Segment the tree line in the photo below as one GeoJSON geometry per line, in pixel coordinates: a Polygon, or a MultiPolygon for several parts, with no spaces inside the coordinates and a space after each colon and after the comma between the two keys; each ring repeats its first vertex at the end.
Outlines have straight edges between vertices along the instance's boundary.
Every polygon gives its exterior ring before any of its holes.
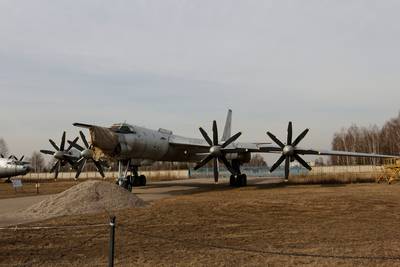
{"type": "MultiPolygon", "coordinates": [[[[398,116],[389,120],[381,127],[374,125],[367,127],[360,127],[355,124],[352,125],[348,128],[343,128],[334,134],[332,142],[332,149],[334,150],[369,153],[375,153],[393,155],[400,155],[400,112],[398,116]]],[[[369,158],[343,157],[344,156],[331,156],[331,163],[334,165],[357,165],[378,164],[382,164],[384,160],[369,158]]]]}

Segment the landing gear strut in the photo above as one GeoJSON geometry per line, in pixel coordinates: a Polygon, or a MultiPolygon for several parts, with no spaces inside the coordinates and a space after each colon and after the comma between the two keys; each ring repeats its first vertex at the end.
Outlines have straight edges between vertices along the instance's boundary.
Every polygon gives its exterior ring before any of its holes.
{"type": "Polygon", "coordinates": [[[132,188],[135,187],[141,186],[145,186],[147,182],[146,177],[143,175],[139,175],[138,170],[138,166],[136,166],[132,165],[130,160],[126,161],[119,161],[119,167],[117,183],[120,186],[128,190],[128,191],[132,191],[132,188]],[[129,175],[127,174],[130,173],[129,175]]]}
{"type": "Polygon", "coordinates": [[[234,186],[238,187],[247,186],[247,175],[245,174],[241,174],[240,167],[240,162],[236,160],[232,160],[232,166],[236,173],[237,174],[232,174],[230,177],[230,186],[234,186]]]}

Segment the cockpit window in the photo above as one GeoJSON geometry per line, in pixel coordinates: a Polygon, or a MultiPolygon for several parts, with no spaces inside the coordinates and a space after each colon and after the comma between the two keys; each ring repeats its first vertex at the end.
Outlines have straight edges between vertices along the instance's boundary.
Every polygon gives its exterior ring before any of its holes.
{"type": "Polygon", "coordinates": [[[135,133],[135,132],[132,126],[129,125],[124,123],[125,124],[113,124],[115,125],[111,126],[111,130],[112,130],[117,133],[135,133]]]}

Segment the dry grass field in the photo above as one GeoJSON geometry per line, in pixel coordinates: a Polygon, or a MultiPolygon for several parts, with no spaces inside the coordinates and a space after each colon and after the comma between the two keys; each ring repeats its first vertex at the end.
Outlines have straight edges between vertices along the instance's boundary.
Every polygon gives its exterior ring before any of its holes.
{"type": "MultiPolygon", "coordinates": [[[[230,188],[225,185],[215,185],[211,184],[196,192],[156,201],[146,207],[116,212],[117,219],[116,242],[116,266],[289,266],[293,265],[316,266],[400,266],[400,185],[368,184],[332,185],[257,185],[244,188],[230,188]]],[[[78,229],[72,228],[32,230],[0,230],[0,266],[105,266],[107,262],[107,254],[109,231],[107,226],[78,229]]],[[[31,226],[57,226],[108,223],[108,214],[96,214],[94,215],[62,217],[28,225],[31,226]]]]}

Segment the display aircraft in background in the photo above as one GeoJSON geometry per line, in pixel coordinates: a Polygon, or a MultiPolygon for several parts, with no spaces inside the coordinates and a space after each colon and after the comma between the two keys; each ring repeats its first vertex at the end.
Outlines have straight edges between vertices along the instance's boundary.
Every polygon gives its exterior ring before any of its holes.
{"type": "Polygon", "coordinates": [[[295,160],[310,171],[310,165],[302,159],[300,155],[328,155],[362,157],[389,158],[398,158],[398,156],[348,152],[344,151],[322,151],[314,149],[305,149],[298,146],[309,130],[304,130],[294,141],[292,123],[289,121],[288,132],[286,142],[280,141],[273,133],[267,132],[268,136],[274,141],[276,145],[269,143],[242,143],[237,141],[241,133],[231,134],[232,111],[229,110],[222,138],[219,138],[217,123],[213,121],[211,138],[203,128],[199,129],[204,139],[190,138],[175,135],[172,131],[163,129],[153,130],[124,123],[115,124],[110,127],[103,127],[90,124],[78,123],[72,125],[88,129],[91,137],[91,145],[80,130],[80,135],[84,144],[83,147],[77,144],[77,139],[68,142],[71,146],[64,152],[65,136],[64,134],[60,148],[50,141],[57,152],[46,151],[61,160],[52,168],[57,171],[60,165],[70,161],[77,169],[76,179],[78,178],[87,161],[92,160],[100,173],[104,178],[104,171],[100,159],[119,161],[118,184],[130,190],[132,185],[146,185],[146,176],[139,175],[138,167],[152,164],[157,161],[184,162],[197,162],[195,169],[199,169],[211,161],[213,165],[215,182],[218,182],[219,172],[219,163],[224,164],[231,174],[230,179],[230,186],[245,186],[247,182],[247,176],[241,172],[241,165],[250,161],[252,153],[277,153],[281,155],[280,159],[270,168],[271,173],[284,162],[285,168],[285,179],[289,178],[290,162],[295,160]],[[73,147],[80,151],[80,155],[71,157],[68,152],[73,147]]]}
{"type": "Polygon", "coordinates": [[[9,158],[6,158],[2,155],[0,155],[0,178],[7,178],[6,182],[11,182],[11,178],[15,176],[17,176],[26,175],[31,169],[29,164],[31,163],[24,161],[23,162],[24,156],[23,156],[19,159],[14,156],[10,156],[9,158]]]}

